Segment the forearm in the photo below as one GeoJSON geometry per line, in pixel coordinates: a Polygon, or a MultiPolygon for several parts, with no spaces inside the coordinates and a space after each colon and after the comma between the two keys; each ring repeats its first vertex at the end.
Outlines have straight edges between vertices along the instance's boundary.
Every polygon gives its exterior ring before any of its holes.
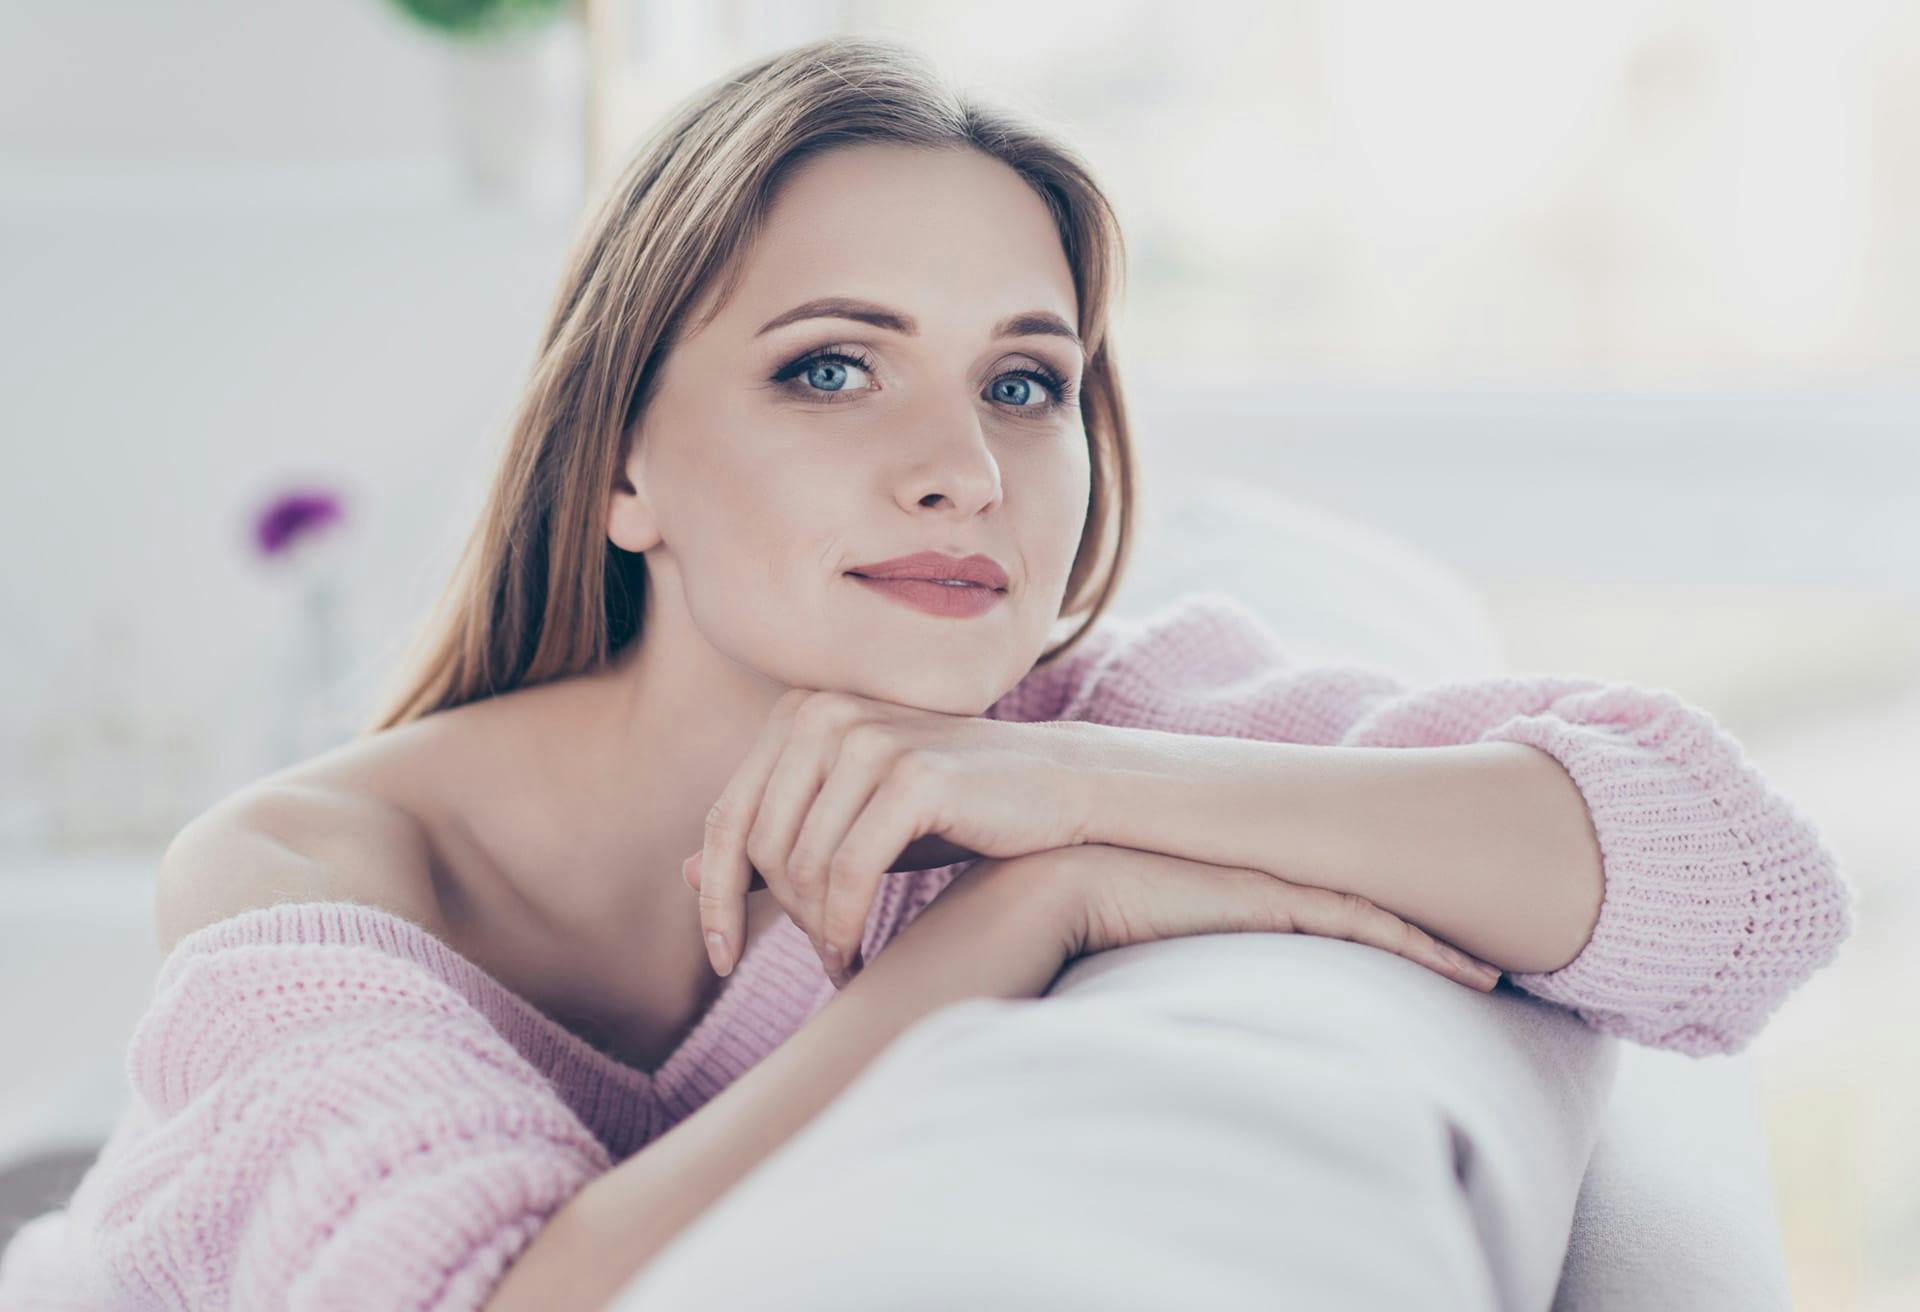
{"type": "Polygon", "coordinates": [[[1529,745],[1505,742],[1426,748],[1339,748],[1179,734],[1089,724],[1075,727],[1086,732],[1086,839],[1218,864],[1258,869],[1292,882],[1355,893],[1505,971],[1545,971],[1565,965],[1584,947],[1597,921],[1603,886],[1602,856],[1583,797],[1554,757],[1529,745]]]}
{"type": "Polygon", "coordinates": [[[489,1312],[601,1307],[692,1221],[831,1102],[899,1034],[940,1007],[973,997],[1039,997],[1071,957],[1071,905],[1047,886],[1036,863],[992,862],[964,872],[798,1032],[673,1129],[590,1184],[554,1216],[508,1271],[487,1306],[489,1312]]]}

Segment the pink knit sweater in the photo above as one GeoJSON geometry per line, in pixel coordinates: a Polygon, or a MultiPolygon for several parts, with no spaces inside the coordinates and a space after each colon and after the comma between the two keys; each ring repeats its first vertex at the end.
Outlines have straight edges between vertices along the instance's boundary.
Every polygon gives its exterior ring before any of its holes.
{"type": "MultiPolygon", "coordinates": [[[[752,944],[709,1011],[656,1072],[633,1069],[594,1049],[413,923],[367,905],[289,902],[246,912],[189,934],[165,961],[126,1058],[133,1094],[114,1133],[67,1206],[32,1220],[0,1259],[0,1308],[474,1309],[541,1225],[578,1189],[682,1120],[788,1037],[835,994],[802,931],[784,919],[752,944]]],[[[1419,747],[1506,740],[1534,744],[1561,761],[1587,801],[1603,854],[1605,897],[1590,944],[1562,970],[1508,978],[1614,1036],[1697,1055],[1742,1049],[1787,994],[1833,956],[1852,926],[1851,892],[1812,824],[1767,785],[1735,741],[1705,713],[1667,692],[1569,677],[1509,676],[1409,690],[1377,671],[1290,666],[1273,632],[1240,601],[1202,592],[1138,621],[1108,615],[1069,654],[1035,671],[987,713],[998,720],[1071,720],[1318,745],[1419,747]]],[[[890,877],[871,912],[863,947],[869,960],[966,865],[890,877]]]]}

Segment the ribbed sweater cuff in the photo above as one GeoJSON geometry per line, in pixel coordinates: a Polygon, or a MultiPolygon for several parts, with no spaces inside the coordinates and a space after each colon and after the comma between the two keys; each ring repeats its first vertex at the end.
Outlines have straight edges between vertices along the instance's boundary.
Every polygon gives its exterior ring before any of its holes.
{"type": "Polygon", "coordinates": [[[1483,740],[1528,743],[1556,757],[1588,802],[1607,877],[1601,910],[1590,941],[1570,963],[1555,972],[1514,974],[1513,982],[1544,998],[1571,1007],[1597,1028],[1635,1041],[1701,1055],[1736,1051],[1750,1041],[1790,991],[1833,956],[1852,927],[1851,895],[1813,825],[1767,786],[1738,743],[1706,714],[1665,690],[1614,685],[1559,700],[1556,712],[1516,718],[1483,735],[1483,740]]]}

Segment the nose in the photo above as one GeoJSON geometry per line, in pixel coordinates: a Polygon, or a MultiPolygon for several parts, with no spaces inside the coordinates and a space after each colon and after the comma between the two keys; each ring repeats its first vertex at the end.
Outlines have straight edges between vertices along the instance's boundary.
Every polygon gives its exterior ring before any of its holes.
{"type": "Polygon", "coordinates": [[[971,516],[997,503],[1003,493],[1000,465],[973,409],[944,406],[937,413],[929,412],[914,422],[914,437],[907,445],[911,453],[896,479],[896,499],[908,510],[945,501],[961,515],[971,516]]]}

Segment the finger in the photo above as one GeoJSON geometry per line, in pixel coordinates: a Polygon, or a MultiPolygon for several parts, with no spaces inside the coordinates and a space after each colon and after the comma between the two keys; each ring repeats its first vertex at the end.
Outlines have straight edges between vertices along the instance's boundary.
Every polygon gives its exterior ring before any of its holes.
{"type": "Polygon", "coordinates": [[[1307,895],[1299,899],[1293,909],[1294,922],[1309,933],[1365,943],[1414,960],[1482,991],[1491,988],[1498,979],[1486,980],[1483,974],[1448,960],[1438,950],[1439,945],[1416,928],[1360,896],[1309,886],[1293,885],[1294,890],[1307,895]],[[1415,937],[1409,940],[1409,929],[1415,937]]]}
{"type": "Polygon", "coordinates": [[[1361,916],[1378,924],[1379,936],[1392,942],[1391,950],[1429,968],[1474,987],[1479,987],[1483,973],[1488,968],[1436,939],[1417,926],[1363,899],[1359,899],[1361,916]]]}
{"type": "Polygon", "coordinates": [[[851,964],[858,955],[874,895],[894,856],[924,831],[926,785],[909,769],[897,769],[885,776],[854,820],[830,862],[828,888],[823,917],[823,957],[832,971],[837,961],[851,964]]]}
{"type": "Polygon", "coordinates": [[[1409,922],[1401,920],[1403,943],[1399,953],[1480,991],[1489,991],[1497,982],[1499,972],[1493,967],[1456,949],[1409,922]]]}
{"type": "Polygon", "coordinates": [[[746,849],[747,838],[764,786],[778,761],[795,713],[808,690],[795,688],[782,696],[707,816],[700,855],[698,897],[701,927],[716,974],[727,976],[745,939],[746,899],[751,872],[746,849]]]}
{"type": "Polygon", "coordinates": [[[1489,991],[1497,985],[1502,973],[1497,966],[1462,951],[1443,940],[1433,939],[1435,949],[1462,973],[1467,983],[1482,991],[1489,991]]]}
{"type": "MultiPolygon", "coordinates": [[[[700,887],[700,853],[695,853],[683,862],[683,878],[691,889],[697,892],[700,887]]],[[[764,890],[768,887],[763,878],[755,871],[749,886],[749,892],[764,890]]]]}
{"type": "Polygon", "coordinates": [[[874,865],[845,865],[832,872],[826,900],[822,905],[820,955],[829,976],[842,972],[848,980],[864,965],[861,951],[868,916],[885,871],[874,865]]]}
{"type": "Polygon", "coordinates": [[[792,849],[787,868],[797,898],[806,909],[806,926],[830,974],[850,960],[849,944],[829,933],[827,914],[833,881],[832,860],[840,853],[855,822],[869,806],[886,773],[885,759],[892,753],[877,733],[856,728],[844,737],[835,763],[815,798],[792,849]],[[844,954],[838,963],[827,960],[824,950],[830,943],[839,943],[844,954]]]}
{"type": "Polygon", "coordinates": [[[750,864],[761,872],[790,916],[817,945],[819,940],[818,907],[824,896],[823,871],[808,869],[797,880],[791,857],[798,837],[816,805],[817,796],[836,770],[845,734],[858,731],[850,717],[860,714],[850,703],[843,704],[827,698],[813,698],[795,714],[789,734],[762,793],[746,840],[750,864]]]}

